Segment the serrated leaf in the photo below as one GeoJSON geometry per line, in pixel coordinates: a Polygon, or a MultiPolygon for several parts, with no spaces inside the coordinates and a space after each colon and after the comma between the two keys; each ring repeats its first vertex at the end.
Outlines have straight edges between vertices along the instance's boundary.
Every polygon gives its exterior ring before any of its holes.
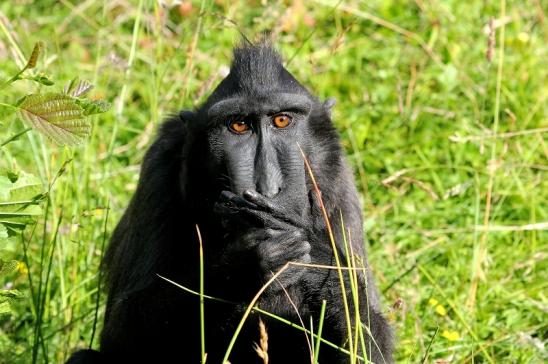
{"type": "Polygon", "coordinates": [[[96,100],[80,99],[79,101],[78,99],[78,104],[82,107],[84,111],[83,112],[85,116],[93,115],[96,114],[103,113],[109,110],[111,106],[109,103],[103,100],[96,100]]]}
{"type": "Polygon", "coordinates": [[[1,300],[0,303],[0,315],[7,314],[11,312],[11,308],[8,301],[6,300],[1,300]]]}
{"type": "Polygon", "coordinates": [[[32,94],[27,96],[19,105],[21,116],[26,123],[61,145],[75,145],[80,143],[84,137],[89,136],[91,129],[91,125],[85,118],[82,107],[78,105],[77,100],[70,96],[65,94],[55,93],[46,93],[42,94],[32,94]]]}
{"type": "Polygon", "coordinates": [[[43,190],[42,182],[39,178],[32,174],[22,171],[15,172],[7,169],[0,169],[0,203],[11,202],[18,200],[30,200],[37,195],[40,195],[43,190]]]}
{"type": "Polygon", "coordinates": [[[8,274],[14,272],[17,268],[19,264],[20,263],[16,260],[2,261],[4,260],[0,259],[0,277],[8,274]]]}
{"type": "Polygon", "coordinates": [[[14,173],[7,170],[0,170],[0,224],[3,228],[0,237],[5,239],[14,234],[16,229],[24,229],[26,225],[33,223],[36,217],[43,213],[39,203],[43,200],[42,187],[41,181],[37,177],[21,171],[15,180],[13,178],[14,173]]]}
{"type": "Polygon", "coordinates": [[[84,80],[80,80],[77,78],[73,78],[67,85],[64,89],[64,93],[70,96],[76,97],[80,97],[88,93],[94,86],[88,82],[84,80]]]}
{"type": "Polygon", "coordinates": [[[19,299],[24,297],[25,296],[24,293],[21,292],[15,289],[6,290],[4,289],[0,289],[0,297],[12,299],[19,299]]]}

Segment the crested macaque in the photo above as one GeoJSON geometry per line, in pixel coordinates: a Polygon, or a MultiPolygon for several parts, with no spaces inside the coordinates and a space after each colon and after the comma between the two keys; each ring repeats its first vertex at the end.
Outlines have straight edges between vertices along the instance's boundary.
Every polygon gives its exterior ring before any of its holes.
{"type": "MultiPolygon", "coordinates": [[[[85,350],[75,353],[68,363],[133,363],[138,362],[201,363],[200,297],[166,281],[164,277],[195,292],[199,290],[199,241],[196,226],[200,229],[203,248],[204,294],[221,300],[205,299],[205,348],[207,363],[220,364],[243,313],[259,289],[283,268],[281,272],[256,301],[259,308],[298,325],[318,327],[322,302],[326,301],[322,337],[338,347],[322,344],[318,357],[321,364],[350,362],[348,328],[338,270],[324,267],[335,266],[335,256],[323,210],[330,221],[338,256],[345,266],[349,250],[363,269],[357,269],[358,303],[351,297],[350,270],[343,270],[345,292],[347,296],[353,333],[355,325],[363,325],[365,346],[356,341],[357,354],[375,363],[392,363],[392,332],[381,312],[378,294],[367,264],[363,241],[362,216],[357,191],[331,118],[332,100],[320,102],[285,69],[280,56],[269,43],[236,46],[230,71],[202,105],[193,111],[184,111],[166,121],[144,159],[137,189],[126,211],[114,232],[103,262],[108,291],[104,324],[99,351],[85,350]],[[324,211],[312,181],[313,175],[321,192],[324,211]],[[360,321],[355,319],[356,305],[359,310],[360,321]]],[[[246,321],[232,349],[229,361],[236,364],[264,363],[254,350],[254,343],[259,342],[259,318],[266,324],[270,363],[311,363],[311,350],[305,333],[275,318],[253,311],[246,321]]]]}

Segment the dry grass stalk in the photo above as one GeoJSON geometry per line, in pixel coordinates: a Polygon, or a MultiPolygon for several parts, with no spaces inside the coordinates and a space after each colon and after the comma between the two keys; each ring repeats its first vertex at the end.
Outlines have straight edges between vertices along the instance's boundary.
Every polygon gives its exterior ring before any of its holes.
{"type": "Polygon", "coordinates": [[[257,353],[259,357],[263,359],[263,364],[268,364],[269,360],[268,353],[268,336],[265,325],[261,319],[259,319],[260,342],[260,344],[254,343],[254,349],[257,353]]]}
{"type": "Polygon", "coordinates": [[[495,20],[491,17],[488,23],[488,32],[487,34],[488,38],[487,45],[486,58],[488,62],[492,62],[495,47],[496,43],[495,36],[495,20]]]}

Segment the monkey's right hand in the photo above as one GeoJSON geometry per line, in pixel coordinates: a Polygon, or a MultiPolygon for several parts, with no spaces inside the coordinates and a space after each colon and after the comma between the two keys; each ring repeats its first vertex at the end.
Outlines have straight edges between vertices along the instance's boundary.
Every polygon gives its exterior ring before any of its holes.
{"type": "Polygon", "coordinates": [[[262,283],[266,282],[274,274],[283,269],[276,282],[270,286],[274,289],[286,288],[298,282],[306,268],[301,266],[290,264],[284,268],[287,263],[311,263],[310,253],[311,247],[307,234],[300,217],[295,214],[288,213],[284,206],[277,205],[271,200],[254,191],[245,191],[243,197],[228,191],[224,191],[216,209],[223,217],[228,224],[248,228],[234,234],[235,238],[230,246],[225,247],[224,258],[232,261],[232,265],[247,261],[256,262],[255,267],[260,275],[262,283]]]}

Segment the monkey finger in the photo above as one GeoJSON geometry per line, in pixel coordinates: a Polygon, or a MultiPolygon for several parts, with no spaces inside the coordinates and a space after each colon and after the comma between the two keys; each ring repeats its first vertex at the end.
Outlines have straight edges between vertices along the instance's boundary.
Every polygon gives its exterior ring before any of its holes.
{"type": "Polygon", "coordinates": [[[271,213],[272,217],[294,226],[303,228],[303,224],[300,218],[294,214],[288,213],[287,208],[283,208],[278,205],[273,203],[272,200],[266,197],[255,191],[251,190],[246,190],[243,194],[244,198],[260,208],[265,211],[271,213]]]}
{"type": "Polygon", "coordinates": [[[246,208],[242,208],[240,211],[245,214],[248,218],[266,228],[272,228],[272,229],[285,231],[294,229],[296,227],[290,222],[278,217],[273,214],[263,211],[255,209],[246,208]]]}
{"type": "Polygon", "coordinates": [[[227,206],[242,207],[253,208],[257,208],[257,205],[247,200],[242,197],[237,195],[230,191],[222,191],[220,196],[219,198],[219,202],[226,204],[227,206]]]}
{"type": "Polygon", "coordinates": [[[229,231],[240,231],[246,228],[255,227],[259,224],[252,222],[249,218],[242,214],[240,209],[232,206],[228,206],[222,203],[216,203],[213,208],[213,212],[220,217],[220,221],[223,228],[229,231]]]}
{"type": "Polygon", "coordinates": [[[224,216],[228,216],[237,214],[240,210],[234,206],[230,204],[218,202],[214,204],[213,209],[214,213],[218,215],[224,216]]]}
{"type": "Polygon", "coordinates": [[[234,250],[247,250],[256,246],[265,240],[270,239],[279,234],[280,233],[270,229],[252,229],[241,236],[237,238],[233,247],[230,247],[234,250]]]}
{"type": "Polygon", "coordinates": [[[248,190],[244,191],[243,196],[246,200],[251,202],[266,211],[270,212],[274,211],[279,207],[272,203],[271,199],[268,198],[264,196],[256,191],[252,190],[248,190]]]}
{"type": "Polygon", "coordinates": [[[214,204],[214,212],[218,215],[222,217],[223,227],[231,229],[241,227],[253,227],[270,228],[284,231],[294,228],[281,220],[273,217],[270,213],[257,209],[256,205],[249,202],[242,203],[242,198],[228,191],[223,191],[220,197],[220,201],[214,204]]]}

